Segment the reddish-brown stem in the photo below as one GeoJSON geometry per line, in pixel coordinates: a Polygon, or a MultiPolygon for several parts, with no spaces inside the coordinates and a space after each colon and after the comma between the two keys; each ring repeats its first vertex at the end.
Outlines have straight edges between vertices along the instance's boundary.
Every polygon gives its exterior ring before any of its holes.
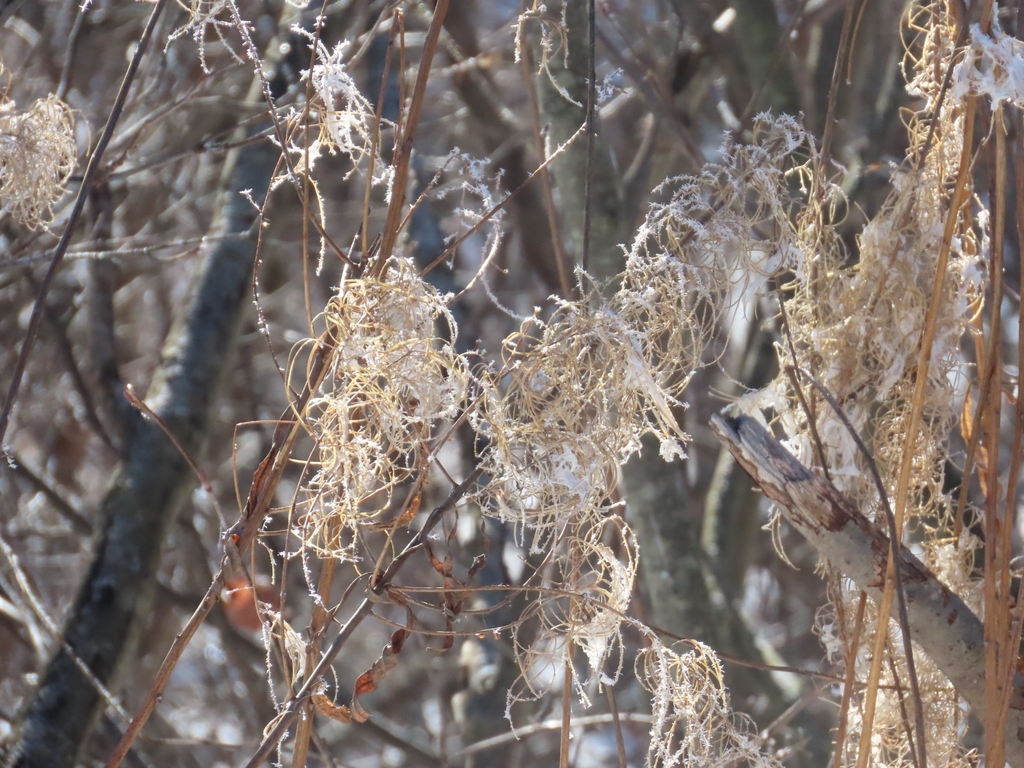
{"type": "MultiPolygon", "coordinates": [[[[285,706],[272,725],[266,729],[262,743],[245,768],[256,768],[263,763],[294,722],[307,698],[313,693],[321,677],[325,674],[360,622],[371,613],[375,598],[367,595],[344,625],[330,646],[307,677],[303,686],[285,706]]],[[[454,508],[456,504],[476,482],[482,473],[482,468],[478,467],[459,485],[453,489],[446,500],[431,512],[420,531],[392,561],[385,572],[368,586],[375,596],[382,594],[405,562],[413,553],[421,549],[426,538],[446,513],[454,508]]]]}
{"type": "Polygon", "coordinates": [[[423,52],[408,114],[403,126],[394,162],[395,174],[391,201],[387,214],[379,253],[371,273],[373,277],[379,277],[391,256],[399,234],[399,226],[408,178],[413,144],[425,96],[431,65],[450,0],[437,0],[431,24],[424,41],[423,52]]]}
{"type": "Polygon", "coordinates": [[[174,669],[194,634],[221,597],[221,593],[228,576],[235,568],[239,560],[254,540],[268,511],[278,484],[290,457],[292,447],[302,426],[301,421],[288,418],[296,413],[302,413],[313,392],[317,390],[327,370],[327,363],[333,348],[321,340],[315,353],[306,387],[296,403],[285,412],[275,431],[274,441],[269,453],[256,470],[246,506],[240,519],[223,537],[224,554],[220,568],[202,600],[182,630],[176,637],[165,657],[143,702],[129,727],[107,762],[105,768],[118,768],[137,737],[160,701],[174,669]]]}

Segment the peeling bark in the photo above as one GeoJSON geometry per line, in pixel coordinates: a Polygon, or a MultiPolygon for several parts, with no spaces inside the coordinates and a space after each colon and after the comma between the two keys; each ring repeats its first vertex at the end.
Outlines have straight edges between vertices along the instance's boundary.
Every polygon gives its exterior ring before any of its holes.
{"type": "MultiPolygon", "coordinates": [[[[888,537],[848,501],[833,485],[801,464],[752,417],[726,418],[714,415],[710,427],[767,496],[778,505],[784,516],[830,563],[875,598],[882,592],[890,545],[888,537]]],[[[897,566],[901,569],[913,641],[926,652],[975,711],[983,713],[985,702],[984,632],[982,623],[962,599],[943,584],[933,572],[901,544],[897,566]]],[[[1006,759],[1011,768],[1024,768],[1024,677],[1017,673],[1013,682],[1006,736],[1006,759]]]]}

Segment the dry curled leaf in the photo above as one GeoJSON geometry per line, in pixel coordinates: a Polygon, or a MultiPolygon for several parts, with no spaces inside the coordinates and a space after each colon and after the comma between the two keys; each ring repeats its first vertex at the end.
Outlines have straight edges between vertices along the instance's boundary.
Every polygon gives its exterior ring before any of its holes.
{"type": "Polygon", "coordinates": [[[311,700],[316,711],[324,716],[344,724],[350,724],[353,719],[352,711],[344,705],[335,705],[322,690],[316,692],[311,695],[311,700]]]}
{"type": "Polygon", "coordinates": [[[360,675],[355,682],[355,687],[352,693],[352,712],[366,712],[361,710],[356,699],[363,694],[375,691],[385,675],[398,666],[398,656],[409,635],[409,630],[394,630],[391,636],[391,642],[384,646],[380,656],[370,669],[360,675]]]}

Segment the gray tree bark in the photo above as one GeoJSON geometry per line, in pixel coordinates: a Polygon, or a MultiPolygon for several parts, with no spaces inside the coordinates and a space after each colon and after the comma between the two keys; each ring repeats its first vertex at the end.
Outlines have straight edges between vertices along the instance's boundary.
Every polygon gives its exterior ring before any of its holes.
{"type": "MultiPolygon", "coordinates": [[[[548,66],[551,75],[576,103],[567,100],[543,74],[537,77],[538,102],[542,118],[549,129],[551,151],[563,145],[587,121],[588,55],[588,0],[568,0],[565,6],[566,49],[558,50],[551,56],[548,66]]],[[[623,268],[623,255],[619,244],[625,240],[626,233],[622,221],[622,202],[610,151],[597,130],[594,141],[591,200],[590,261],[588,267],[592,275],[601,281],[611,279],[623,268]]],[[[561,202],[562,217],[576,260],[581,262],[583,255],[584,212],[586,207],[587,144],[585,137],[581,137],[550,165],[561,202]]]]}
{"type": "MultiPolygon", "coordinates": [[[[150,612],[164,534],[192,492],[196,480],[186,461],[156,423],[135,415],[123,449],[124,458],[102,505],[102,529],[93,562],[66,624],[65,635],[68,644],[98,680],[110,687],[123,661],[132,657],[143,618],[150,612]]],[[[187,306],[165,342],[160,369],[147,395],[148,403],[192,457],[201,454],[218,385],[226,369],[244,307],[249,299],[254,257],[256,209],[239,192],[248,189],[256,200],[262,200],[279,154],[267,141],[243,147],[232,172],[217,233],[242,237],[221,239],[201,262],[187,306]]],[[[25,768],[71,766],[104,705],[98,692],[63,650],[51,662],[26,713],[17,747],[6,764],[25,768]]]]}

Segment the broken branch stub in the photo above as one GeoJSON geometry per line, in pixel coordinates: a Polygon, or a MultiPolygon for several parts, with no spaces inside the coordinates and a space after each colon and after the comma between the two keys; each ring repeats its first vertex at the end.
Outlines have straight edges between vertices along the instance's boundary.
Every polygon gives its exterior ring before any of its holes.
{"type": "MultiPolygon", "coordinates": [[[[876,599],[882,592],[890,547],[889,538],[831,484],[799,463],[765,428],[748,415],[730,418],[714,415],[710,427],[763,492],[778,506],[784,516],[818,551],[822,557],[876,599]]],[[[913,639],[933,660],[967,702],[980,714],[985,710],[984,632],[982,623],[961,598],[945,586],[915,555],[901,545],[898,550],[898,564],[902,577],[913,639]]],[[[1024,768],[1024,678],[1018,672],[1014,678],[1006,731],[1006,760],[1014,768],[1024,768]]]]}

